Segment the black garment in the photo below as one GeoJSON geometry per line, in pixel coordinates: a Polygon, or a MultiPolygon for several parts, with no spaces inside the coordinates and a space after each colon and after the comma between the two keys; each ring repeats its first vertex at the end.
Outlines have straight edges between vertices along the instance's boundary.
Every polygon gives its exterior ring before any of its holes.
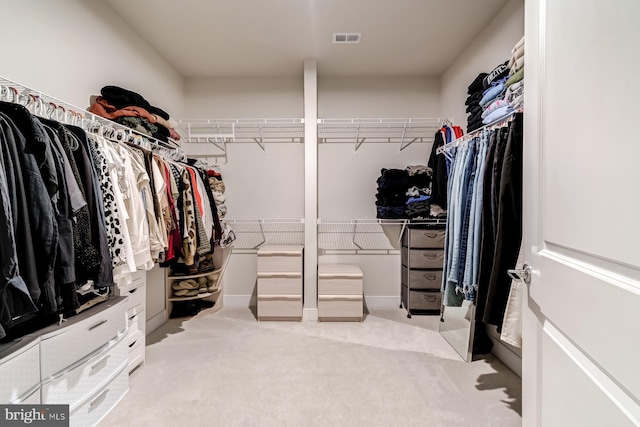
{"type": "Polygon", "coordinates": [[[431,181],[431,177],[426,173],[420,173],[422,174],[417,174],[409,176],[408,181],[408,188],[412,187],[425,188],[429,187],[431,181]]]}
{"type": "Polygon", "coordinates": [[[474,131],[480,128],[484,125],[482,121],[482,118],[481,118],[467,124],[467,133],[473,132],[474,131]]]}
{"type": "MultiPolygon", "coordinates": [[[[93,194],[93,187],[86,188],[87,181],[81,178],[81,176],[72,147],[76,147],[79,142],[75,136],[66,128],[57,122],[47,122],[56,130],[63,149],[79,188],[87,204],[81,207],[74,215],[73,228],[73,234],[75,254],[75,261],[76,283],[82,285],[92,276],[91,272],[96,271],[101,261],[101,256],[98,249],[94,244],[92,233],[92,226],[89,208],[89,202],[92,207],[94,203],[93,194]]],[[[78,153],[79,157],[83,153],[78,153]]]]}
{"type": "Polygon", "coordinates": [[[54,267],[56,260],[58,241],[58,230],[50,193],[57,185],[57,178],[50,162],[50,151],[46,134],[42,127],[24,107],[16,104],[1,102],[0,110],[5,116],[13,130],[15,147],[24,183],[25,194],[28,201],[28,215],[31,222],[31,230],[25,235],[19,235],[18,239],[32,239],[33,255],[38,279],[38,285],[41,292],[40,297],[35,299],[41,310],[47,313],[55,313],[58,308],[55,295],[55,288],[54,267]]]}
{"type": "Polygon", "coordinates": [[[427,199],[426,201],[408,203],[405,208],[405,215],[409,218],[424,217],[428,217],[430,213],[430,203],[427,199]]]}
{"type": "Polygon", "coordinates": [[[45,127],[51,143],[51,151],[58,175],[58,189],[57,196],[54,200],[54,205],[59,233],[56,263],[54,273],[58,305],[60,312],[69,313],[74,312],[79,306],[76,292],[75,257],[73,231],[73,215],[67,185],[64,174],[64,155],[55,131],[51,128],[45,127]]]}
{"type": "Polygon", "coordinates": [[[506,270],[515,268],[522,240],[522,205],[523,163],[523,131],[522,114],[518,113],[511,124],[505,146],[500,181],[497,217],[496,242],[490,281],[488,286],[484,322],[495,325],[501,330],[511,284],[511,280],[506,270]]]}
{"type": "Polygon", "coordinates": [[[428,166],[433,170],[432,181],[432,192],[430,200],[430,204],[437,205],[446,210],[447,206],[447,197],[448,177],[446,161],[446,157],[443,155],[439,155],[436,153],[436,149],[446,144],[441,132],[436,132],[429,159],[428,166]]]}
{"type": "Polygon", "coordinates": [[[488,285],[491,277],[492,261],[495,248],[495,241],[494,222],[492,217],[491,202],[491,189],[493,177],[493,165],[498,143],[498,132],[493,132],[489,140],[485,164],[483,182],[483,198],[481,222],[481,246],[479,258],[478,289],[476,300],[476,319],[482,319],[484,315],[488,290],[488,285]]]}
{"type": "Polygon", "coordinates": [[[385,192],[394,193],[402,191],[406,191],[409,185],[409,175],[407,171],[403,169],[381,169],[381,176],[377,179],[378,189],[385,192]]]}
{"type": "Polygon", "coordinates": [[[487,73],[482,72],[477,75],[477,76],[473,81],[468,87],[468,91],[467,92],[468,94],[472,94],[475,92],[482,91],[483,87],[483,81],[484,79],[487,75],[487,73]]]}
{"type": "MultiPolygon", "coordinates": [[[[5,328],[11,328],[14,319],[38,311],[32,299],[26,284],[21,276],[16,245],[16,237],[13,218],[12,203],[9,194],[9,185],[5,171],[4,150],[0,150],[0,260],[1,266],[0,289],[0,340],[6,336],[5,328]]],[[[6,145],[4,133],[0,127],[0,144],[6,145]]]]}
{"type": "Polygon", "coordinates": [[[404,206],[408,200],[408,196],[406,194],[406,189],[404,189],[403,192],[397,193],[380,193],[376,194],[376,206],[404,206]]]}
{"type": "Polygon", "coordinates": [[[470,114],[468,115],[474,115],[479,112],[482,112],[483,109],[482,108],[479,104],[472,104],[467,107],[466,112],[470,114]]]}
{"type": "Polygon", "coordinates": [[[74,154],[86,192],[86,199],[90,214],[91,224],[92,245],[97,249],[100,256],[100,261],[95,270],[89,272],[90,277],[94,282],[96,288],[100,287],[113,286],[113,275],[111,255],[109,250],[102,192],[100,188],[99,179],[94,168],[94,164],[89,147],[89,142],[86,134],[84,130],[76,126],[64,125],[78,141],[76,150],[74,154]]]}
{"type": "Polygon", "coordinates": [[[170,119],[168,114],[159,108],[150,105],[146,99],[137,93],[117,86],[106,86],[101,89],[101,95],[112,105],[118,109],[121,109],[130,106],[135,106],[143,108],[152,114],[156,114],[166,120],[170,119]]]}
{"type": "Polygon", "coordinates": [[[509,68],[507,66],[508,60],[503,63],[497,66],[482,80],[482,84],[485,89],[489,88],[494,81],[498,80],[503,77],[507,76],[509,72],[509,68]]]}
{"type": "Polygon", "coordinates": [[[465,105],[469,106],[470,105],[479,105],[480,101],[481,101],[483,96],[483,91],[481,87],[480,90],[470,95],[465,102],[465,105]]]}
{"type": "Polygon", "coordinates": [[[10,118],[0,113],[0,127],[2,134],[3,165],[7,179],[9,201],[13,218],[13,224],[17,256],[21,270],[21,275],[27,286],[30,296],[35,303],[39,300],[41,293],[37,274],[35,253],[31,237],[31,220],[29,215],[28,200],[23,177],[20,172],[21,168],[20,162],[16,148],[14,129],[11,125],[10,118]]]}

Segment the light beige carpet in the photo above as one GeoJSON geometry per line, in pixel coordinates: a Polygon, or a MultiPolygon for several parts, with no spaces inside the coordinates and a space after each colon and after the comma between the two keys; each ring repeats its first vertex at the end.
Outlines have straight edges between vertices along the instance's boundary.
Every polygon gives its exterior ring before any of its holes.
{"type": "Polygon", "coordinates": [[[224,308],[216,314],[203,313],[186,321],[170,321],[149,335],[145,366],[134,372],[130,379],[130,390],[126,397],[102,422],[101,426],[463,426],[521,426],[521,382],[517,376],[492,356],[470,364],[464,363],[437,332],[438,316],[415,316],[407,320],[405,310],[372,310],[363,323],[257,322],[251,310],[224,308]]]}

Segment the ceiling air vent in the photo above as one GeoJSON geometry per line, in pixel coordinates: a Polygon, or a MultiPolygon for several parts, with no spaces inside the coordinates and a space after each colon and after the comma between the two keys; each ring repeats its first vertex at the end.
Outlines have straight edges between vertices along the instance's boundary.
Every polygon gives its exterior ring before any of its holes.
{"type": "Polygon", "coordinates": [[[359,43],[361,38],[361,33],[334,33],[333,36],[333,43],[337,43],[341,44],[348,43],[359,43]]]}

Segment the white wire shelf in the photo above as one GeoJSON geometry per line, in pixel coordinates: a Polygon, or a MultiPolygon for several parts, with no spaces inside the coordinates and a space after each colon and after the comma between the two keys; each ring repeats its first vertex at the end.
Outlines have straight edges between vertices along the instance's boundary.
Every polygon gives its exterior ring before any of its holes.
{"type": "Polygon", "coordinates": [[[186,141],[194,143],[203,142],[211,143],[224,152],[226,152],[226,144],[231,142],[236,143],[257,143],[264,151],[266,142],[295,143],[300,143],[304,141],[304,118],[276,118],[270,119],[258,118],[256,119],[187,119],[179,120],[179,128],[186,141]]]}
{"type": "Polygon", "coordinates": [[[304,245],[304,220],[301,218],[225,218],[225,221],[230,224],[237,239],[232,243],[233,249],[244,250],[254,250],[265,244],[274,245],[304,245]]]}
{"type": "Polygon", "coordinates": [[[323,143],[335,143],[354,142],[356,151],[364,143],[400,143],[400,152],[413,143],[432,143],[436,132],[441,128],[445,120],[440,118],[410,118],[378,119],[355,118],[351,119],[318,119],[318,142],[323,143]]]}
{"type": "Polygon", "coordinates": [[[362,253],[371,251],[375,253],[378,252],[389,253],[397,251],[391,243],[383,228],[383,225],[395,225],[402,226],[407,220],[365,219],[318,219],[318,248],[326,252],[339,251],[354,251],[357,253],[362,253]]]}

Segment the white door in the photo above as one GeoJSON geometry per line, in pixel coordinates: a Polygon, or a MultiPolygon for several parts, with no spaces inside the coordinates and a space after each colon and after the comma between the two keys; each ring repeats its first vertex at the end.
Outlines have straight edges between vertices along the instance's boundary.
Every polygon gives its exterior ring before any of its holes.
{"type": "Polygon", "coordinates": [[[640,132],[640,0],[525,0],[525,113],[524,230],[523,251],[533,270],[526,306],[523,339],[523,422],[524,426],[623,426],[640,425],[640,132]]]}

